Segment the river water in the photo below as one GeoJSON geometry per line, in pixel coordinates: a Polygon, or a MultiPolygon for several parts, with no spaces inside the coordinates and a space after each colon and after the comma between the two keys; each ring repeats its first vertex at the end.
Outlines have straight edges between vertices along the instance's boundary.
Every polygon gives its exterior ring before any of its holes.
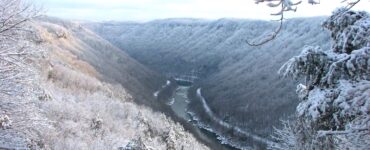
{"type": "Polygon", "coordinates": [[[205,130],[197,127],[193,124],[190,122],[191,118],[189,114],[187,112],[187,108],[189,101],[187,94],[190,87],[188,86],[179,86],[173,96],[167,104],[171,106],[172,110],[175,112],[176,116],[180,117],[185,120],[194,127],[195,129],[193,134],[197,134],[199,138],[200,138],[208,143],[210,143],[215,147],[219,148],[219,150],[235,150],[235,149],[227,145],[222,145],[215,134],[205,130]]]}

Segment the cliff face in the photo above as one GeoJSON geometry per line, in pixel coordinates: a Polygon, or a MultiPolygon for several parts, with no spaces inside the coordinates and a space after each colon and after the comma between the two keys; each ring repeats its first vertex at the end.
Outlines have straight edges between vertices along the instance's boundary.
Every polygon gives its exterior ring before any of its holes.
{"type": "Polygon", "coordinates": [[[164,79],[129,57],[121,50],[113,46],[90,31],[75,23],[49,18],[33,21],[31,28],[33,33],[28,33],[23,40],[28,43],[28,48],[36,52],[28,55],[27,63],[28,69],[19,71],[28,74],[27,83],[12,87],[19,92],[7,95],[0,92],[1,99],[0,104],[1,108],[0,117],[1,126],[0,135],[0,148],[18,149],[23,148],[48,149],[109,149],[128,148],[151,149],[208,149],[207,147],[197,142],[194,137],[177,124],[163,114],[155,112],[146,106],[157,107],[152,94],[164,83],[164,79]]]}

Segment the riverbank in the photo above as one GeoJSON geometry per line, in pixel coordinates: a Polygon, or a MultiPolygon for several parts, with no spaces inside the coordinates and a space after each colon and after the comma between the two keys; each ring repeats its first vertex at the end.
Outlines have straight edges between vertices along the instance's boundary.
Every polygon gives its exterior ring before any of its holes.
{"type": "Polygon", "coordinates": [[[163,106],[166,115],[171,117],[174,121],[179,123],[183,125],[185,129],[191,133],[201,142],[213,149],[219,150],[242,149],[266,149],[266,145],[271,142],[269,140],[242,129],[238,127],[233,126],[226,122],[220,119],[214,114],[201,94],[201,88],[192,87],[186,88],[184,91],[184,86],[179,85],[176,80],[168,80],[165,85],[163,85],[161,89],[154,93],[153,94],[157,99],[163,106]],[[185,104],[180,104],[183,106],[174,106],[176,96],[182,98],[180,97],[186,96],[188,102],[185,104]],[[198,108],[188,107],[188,103],[190,103],[194,106],[198,106],[198,108]],[[181,109],[180,111],[176,111],[176,109],[181,109]]]}
{"type": "Polygon", "coordinates": [[[193,134],[194,137],[200,142],[204,144],[210,148],[210,149],[217,150],[233,150],[235,149],[231,147],[224,144],[222,144],[218,141],[217,136],[213,133],[199,128],[187,120],[176,115],[176,114],[170,106],[166,104],[174,95],[176,92],[176,90],[179,86],[174,79],[170,79],[157,92],[153,93],[154,97],[156,97],[157,101],[162,104],[162,112],[167,116],[171,117],[176,123],[180,123],[184,128],[187,131],[193,134]],[[214,136],[213,139],[209,138],[210,136],[214,136]]]}
{"type": "Polygon", "coordinates": [[[192,117],[192,120],[196,123],[198,127],[214,133],[217,135],[219,140],[221,140],[222,144],[228,144],[235,148],[242,149],[266,149],[267,144],[271,143],[271,141],[265,138],[259,136],[248,131],[242,129],[238,127],[234,126],[223,120],[218,118],[213,112],[202,95],[201,94],[201,89],[195,86],[189,90],[189,97],[191,103],[188,112],[192,117]]]}

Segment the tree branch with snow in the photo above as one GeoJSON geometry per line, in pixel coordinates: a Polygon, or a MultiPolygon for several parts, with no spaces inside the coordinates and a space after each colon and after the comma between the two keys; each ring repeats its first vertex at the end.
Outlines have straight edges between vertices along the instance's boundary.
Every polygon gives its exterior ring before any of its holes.
{"type": "Polygon", "coordinates": [[[300,55],[294,57],[284,64],[278,72],[285,77],[292,77],[296,79],[302,78],[306,79],[306,83],[298,86],[297,93],[301,101],[297,108],[297,115],[298,120],[289,131],[285,128],[277,133],[280,139],[284,139],[281,144],[283,147],[287,143],[292,143],[284,132],[288,132],[299,140],[294,141],[294,145],[301,149],[365,149],[370,147],[370,135],[368,134],[370,130],[370,63],[370,48],[368,43],[370,42],[370,15],[366,12],[347,11],[347,8],[337,9],[323,24],[323,27],[330,31],[333,42],[331,50],[322,50],[320,47],[306,46],[300,55]]]}
{"type": "Polygon", "coordinates": [[[36,53],[34,49],[30,49],[29,39],[27,39],[26,34],[29,30],[26,24],[29,21],[33,18],[39,15],[41,9],[35,6],[31,1],[21,0],[2,0],[0,3],[0,74],[0,93],[5,94],[14,94],[15,91],[19,90],[16,85],[24,83],[29,81],[25,78],[27,75],[28,69],[26,60],[32,53],[36,53]]]}
{"type": "MultiPolygon", "coordinates": [[[[303,2],[300,0],[295,1],[293,0],[255,0],[255,3],[258,4],[263,3],[267,3],[267,7],[268,6],[272,8],[280,8],[278,12],[270,14],[273,16],[279,16],[279,19],[275,21],[279,21],[279,24],[277,28],[267,36],[263,36],[259,38],[252,40],[254,41],[247,40],[246,43],[251,46],[260,46],[265,44],[275,39],[280,32],[283,26],[283,23],[285,19],[284,17],[284,13],[291,11],[296,12],[297,10],[297,6],[301,4],[303,2]]],[[[353,0],[355,1],[349,0],[343,0],[342,3],[346,2],[347,6],[343,9],[342,13],[346,12],[352,8],[362,0],[353,0]]],[[[312,0],[307,0],[307,3],[314,5],[316,4],[320,4],[320,1],[312,0]]]]}

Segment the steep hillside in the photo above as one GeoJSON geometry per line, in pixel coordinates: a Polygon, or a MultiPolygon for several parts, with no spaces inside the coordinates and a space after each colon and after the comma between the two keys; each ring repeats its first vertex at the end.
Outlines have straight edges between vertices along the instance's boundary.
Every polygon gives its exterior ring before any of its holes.
{"type": "Polygon", "coordinates": [[[147,106],[137,105],[134,101],[150,105],[155,104],[152,94],[162,83],[163,79],[127,56],[124,52],[111,45],[88,30],[83,28],[76,23],[67,22],[53,19],[43,19],[34,21],[29,31],[23,40],[11,44],[27,43],[27,51],[35,53],[27,54],[27,69],[21,68],[13,70],[25,75],[22,83],[9,80],[3,80],[5,84],[16,92],[7,93],[0,92],[0,128],[0,149],[164,149],[209,149],[203,145],[197,142],[195,138],[181,126],[162,114],[154,111],[147,106]]]}
{"type": "MultiPolygon", "coordinates": [[[[213,21],[182,19],[159,20],[146,23],[89,23],[88,26],[100,35],[126,51],[131,56],[140,62],[164,74],[171,75],[180,75],[195,70],[200,71],[200,78],[190,94],[194,96],[196,87],[202,87],[202,93],[210,107],[220,119],[247,130],[267,137],[272,131],[272,127],[278,125],[280,119],[285,118],[294,113],[298,101],[294,92],[295,86],[294,82],[281,80],[277,74],[279,67],[290,58],[300,52],[300,48],[306,45],[321,45],[325,48],[329,46],[329,34],[319,26],[324,18],[289,19],[285,24],[282,32],[277,39],[263,46],[253,47],[247,45],[245,40],[251,40],[262,35],[269,34],[277,25],[271,22],[247,20],[225,19],[213,21]]],[[[199,101],[193,100],[191,104],[191,110],[196,111],[207,124],[215,124],[206,121],[207,117],[202,109],[199,101]]]]}
{"type": "Polygon", "coordinates": [[[54,18],[42,18],[43,25],[47,27],[47,30],[57,32],[61,38],[66,40],[55,44],[61,49],[67,49],[78,58],[92,65],[101,75],[99,78],[111,83],[118,83],[127,88],[128,92],[133,95],[137,102],[148,105],[158,107],[158,103],[154,102],[152,93],[156,91],[165,83],[165,79],[154,72],[148,69],[130,57],[121,50],[112,45],[92,32],[75,23],[68,22],[54,18]],[[64,31],[66,27],[69,32],[64,31]]]}

